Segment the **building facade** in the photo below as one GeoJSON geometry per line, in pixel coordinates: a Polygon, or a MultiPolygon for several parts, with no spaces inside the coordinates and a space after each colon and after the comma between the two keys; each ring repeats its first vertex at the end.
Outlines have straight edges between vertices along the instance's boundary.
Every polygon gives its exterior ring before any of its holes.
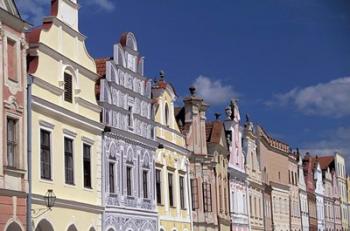
{"type": "Polygon", "coordinates": [[[155,200],[155,155],[158,144],[155,140],[154,126],[155,126],[152,109],[151,88],[151,81],[145,77],[143,71],[144,59],[139,53],[136,39],[133,33],[128,32],[122,34],[119,43],[114,45],[113,58],[106,60],[104,66],[104,60],[97,60],[100,75],[104,76],[102,72],[105,68],[105,78],[100,79],[99,104],[103,109],[102,120],[106,127],[103,139],[104,194],[103,198],[105,209],[103,220],[103,229],[107,231],[121,231],[125,230],[136,231],[153,231],[158,230],[158,219],[155,200]]]}
{"type": "Polygon", "coordinates": [[[342,221],[341,206],[341,202],[339,189],[336,174],[334,170],[332,172],[333,196],[334,204],[334,230],[337,231],[341,231],[343,227],[342,226],[342,221]]]}
{"type": "Polygon", "coordinates": [[[159,215],[159,226],[161,231],[184,230],[190,231],[192,227],[191,224],[191,203],[189,183],[189,161],[188,157],[190,153],[186,148],[185,136],[181,133],[175,117],[174,105],[176,98],[175,90],[165,79],[164,73],[162,71],[160,79],[155,82],[152,88],[152,96],[155,114],[156,129],[155,133],[157,142],[161,143],[161,147],[156,150],[156,168],[155,177],[156,193],[157,211],[159,215]]]}
{"type": "Polygon", "coordinates": [[[229,106],[225,109],[226,117],[224,121],[224,125],[230,154],[229,157],[228,169],[230,180],[229,178],[231,209],[231,231],[239,231],[249,230],[249,215],[250,217],[248,206],[249,206],[248,201],[247,175],[245,172],[245,158],[243,154],[242,147],[242,135],[240,131],[240,114],[237,102],[236,100],[232,100],[229,106]]]}
{"type": "Polygon", "coordinates": [[[257,126],[258,144],[258,149],[260,153],[261,161],[261,165],[265,179],[265,180],[271,188],[271,195],[272,217],[272,226],[273,230],[290,230],[290,215],[289,194],[288,171],[287,165],[289,166],[288,158],[290,151],[290,149],[288,145],[270,137],[260,126],[257,126]]]}
{"type": "Polygon", "coordinates": [[[229,203],[229,199],[228,166],[228,158],[229,154],[227,144],[225,132],[223,124],[219,119],[219,115],[217,113],[217,120],[212,122],[206,122],[206,135],[208,155],[213,157],[216,163],[215,170],[216,193],[217,197],[216,196],[217,213],[216,215],[218,219],[218,230],[226,231],[230,231],[230,227],[231,225],[230,220],[229,203]]]}
{"type": "Polygon", "coordinates": [[[289,165],[288,174],[289,178],[288,180],[289,184],[290,204],[290,223],[291,221],[290,230],[293,231],[297,231],[302,229],[301,215],[300,200],[299,196],[298,175],[298,157],[297,153],[290,153],[289,156],[289,165]]]}
{"type": "MultiPolygon", "coordinates": [[[[254,126],[247,116],[247,120],[244,125],[243,135],[242,139],[243,147],[243,153],[246,158],[245,167],[247,176],[248,186],[248,199],[250,214],[249,222],[250,230],[264,230],[264,188],[262,178],[262,174],[260,166],[260,157],[258,151],[257,153],[256,137],[254,133],[254,126]]],[[[268,216],[268,214],[265,215],[268,216]]]]}
{"type": "Polygon", "coordinates": [[[27,82],[26,73],[26,53],[27,45],[24,32],[28,28],[28,24],[22,20],[18,12],[15,2],[12,0],[2,0],[0,3],[0,51],[1,55],[0,66],[0,100],[1,104],[0,109],[0,132],[1,130],[0,140],[0,230],[8,231],[13,230],[26,230],[26,214],[27,206],[26,193],[28,188],[27,173],[27,131],[26,111],[27,103],[26,88],[27,82]]]}
{"type": "Polygon", "coordinates": [[[218,224],[216,192],[215,171],[216,163],[212,156],[208,155],[206,137],[206,113],[208,106],[203,99],[196,95],[196,89],[192,86],[190,89],[190,95],[184,98],[184,107],[176,109],[176,118],[180,127],[180,129],[185,136],[187,149],[191,151],[190,160],[190,176],[192,208],[192,213],[193,231],[209,231],[218,230],[218,224]]]}
{"type": "Polygon", "coordinates": [[[348,201],[346,182],[346,175],[345,160],[343,156],[338,153],[335,153],[334,160],[335,158],[335,168],[336,178],[340,195],[341,208],[341,212],[342,226],[343,230],[346,231],[348,230],[349,223],[348,208],[347,209],[348,205],[347,199],[348,201]]]}
{"type": "Polygon", "coordinates": [[[334,230],[335,226],[334,207],[333,192],[332,179],[332,175],[329,167],[324,165],[324,169],[322,166],[322,169],[324,177],[323,179],[325,191],[324,199],[325,217],[325,226],[326,230],[330,230],[330,231],[334,230]]]}
{"type": "Polygon", "coordinates": [[[317,156],[315,160],[316,167],[314,170],[314,179],[316,187],[315,186],[316,201],[316,205],[318,228],[317,230],[322,231],[326,230],[325,225],[325,219],[324,210],[325,212],[324,203],[324,197],[325,191],[323,183],[322,172],[318,158],[317,156]]]}
{"type": "Polygon", "coordinates": [[[300,206],[301,218],[302,230],[304,231],[308,231],[309,229],[309,212],[307,195],[306,182],[304,176],[303,163],[303,159],[300,153],[298,151],[298,172],[299,170],[298,177],[298,184],[299,192],[300,206]]]}
{"type": "Polygon", "coordinates": [[[303,160],[303,165],[307,191],[307,196],[309,212],[309,230],[312,231],[317,231],[317,226],[318,224],[317,219],[317,215],[316,198],[315,191],[314,176],[315,162],[314,160],[309,153],[306,153],[303,160]]]}
{"type": "Polygon", "coordinates": [[[98,105],[94,94],[95,82],[98,78],[95,62],[87,52],[85,45],[85,37],[78,31],[78,12],[79,6],[76,0],[52,0],[51,5],[51,16],[44,18],[42,25],[28,32],[27,37],[29,44],[28,69],[32,79],[31,112],[31,130],[29,134],[32,138],[32,171],[33,203],[32,222],[34,230],[101,230],[102,207],[101,186],[101,135],[103,127],[99,120],[101,109],[98,105]],[[56,202],[54,208],[44,213],[45,205],[44,197],[50,189],[56,196],[56,202]],[[73,198],[72,195],[80,195],[73,198]],[[84,216],[84,219],[77,219],[84,216]]]}

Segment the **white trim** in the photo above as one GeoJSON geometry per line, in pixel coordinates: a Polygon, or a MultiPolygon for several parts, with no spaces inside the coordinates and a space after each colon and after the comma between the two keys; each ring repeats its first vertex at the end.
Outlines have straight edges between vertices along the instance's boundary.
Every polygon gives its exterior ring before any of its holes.
{"type": "Polygon", "coordinates": [[[39,127],[43,127],[49,131],[52,132],[55,126],[55,125],[50,123],[43,120],[39,120],[39,127]]]}
{"type": "MultiPolygon", "coordinates": [[[[38,137],[39,137],[38,141],[39,153],[39,159],[38,157],[39,162],[38,166],[39,170],[39,181],[46,183],[53,184],[54,182],[54,173],[53,168],[54,164],[54,156],[52,151],[53,147],[53,136],[54,126],[53,124],[51,128],[44,125],[43,127],[42,122],[44,122],[45,121],[41,121],[43,120],[39,121],[39,133],[38,137]],[[43,179],[41,176],[41,130],[44,130],[50,133],[50,173],[51,179],[43,179]]],[[[45,123],[47,123],[46,121],[45,123]]]]}
{"type": "Polygon", "coordinates": [[[81,97],[74,97],[76,103],[83,107],[84,107],[91,110],[95,112],[100,112],[102,111],[102,107],[98,105],[93,103],[86,100],[81,97]]]}
{"type": "Polygon", "coordinates": [[[40,78],[33,76],[33,84],[53,93],[54,94],[58,96],[63,95],[64,91],[65,90],[52,84],[40,78]]]}
{"type": "Polygon", "coordinates": [[[75,149],[75,136],[73,137],[67,134],[64,134],[63,137],[63,181],[64,187],[67,187],[76,188],[76,178],[75,180],[76,172],[75,165],[76,161],[75,158],[76,154],[75,149]],[[72,140],[72,150],[73,168],[73,184],[70,184],[66,183],[65,172],[65,154],[64,139],[67,138],[72,140]]]}
{"type": "Polygon", "coordinates": [[[65,128],[63,130],[64,137],[66,137],[70,138],[74,140],[76,138],[77,134],[77,133],[65,128]]]}
{"type": "Polygon", "coordinates": [[[83,135],[81,139],[82,141],[82,142],[90,145],[93,146],[95,142],[94,140],[84,136],[83,135]]]}

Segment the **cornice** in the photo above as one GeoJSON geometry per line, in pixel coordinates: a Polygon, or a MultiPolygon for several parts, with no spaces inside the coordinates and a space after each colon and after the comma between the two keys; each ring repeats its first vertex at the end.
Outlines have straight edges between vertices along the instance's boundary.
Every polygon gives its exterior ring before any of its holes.
{"type": "Polygon", "coordinates": [[[189,150],[183,147],[177,145],[164,139],[157,137],[156,136],[156,141],[159,142],[159,143],[164,145],[164,147],[176,152],[177,152],[186,156],[188,156],[192,153],[189,150]]]}
{"type": "Polygon", "coordinates": [[[49,17],[45,17],[43,20],[44,23],[51,23],[51,22],[56,26],[61,26],[63,30],[73,37],[78,37],[79,40],[84,41],[86,38],[86,36],[82,34],[78,31],[77,31],[71,27],[67,24],[62,21],[55,16],[47,16],[49,17]]]}
{"type": "Polygon", "coordinates": [[[34,84],[46,90],[51,92],[56,95],[59,96],[63,95],[64,91],[65,90],[52,84],[44,80],[43,79],[32,75],[33,84],[34,84]]]}
{"type": "Polygon", "coordinates": [[[102,107],[100,107],[100,106],[90,102],[80,97],[75,97],[75,102],[82,106],[91,110],[95,112],[101,113],[100,112],[102,111],[102,107]]]}

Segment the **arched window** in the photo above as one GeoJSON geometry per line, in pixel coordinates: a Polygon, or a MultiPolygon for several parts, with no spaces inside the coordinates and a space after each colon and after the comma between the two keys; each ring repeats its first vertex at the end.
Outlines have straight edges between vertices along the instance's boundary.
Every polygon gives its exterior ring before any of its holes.
{"type": "Polygon", "coordinates": [[[72,224],[72,226],[71,224],[67,230],[68,231],[78,231],[76,227],[74,227],[76,226],[72,224]]]}
{"type": "Polygon", "coordinates": [[[22,231],[22,230],[18,223],[14,222],[13,222],[7,227],[6,231],[22,231]]]}
{"type": "Polygon", "coordinates": [[[45,219],[44,219],[40,221],[37,226],[35,230],[36,231],[54,231],[54,230],[50,222],[49,222],[45,219]]]}
{"type": "Polygon", "coordinates": [[[70,73],[66,72],[64,72],[64,100],[67,102],[72,103],[73,101],[73,77],[70,73]]]}
{"type": "Polygon", "coordinates": [[[169,126],[169,108],[167,103],[165,106],[165,112],[164,110],[165,116],[165,122],[166,126],[169,126]]]}

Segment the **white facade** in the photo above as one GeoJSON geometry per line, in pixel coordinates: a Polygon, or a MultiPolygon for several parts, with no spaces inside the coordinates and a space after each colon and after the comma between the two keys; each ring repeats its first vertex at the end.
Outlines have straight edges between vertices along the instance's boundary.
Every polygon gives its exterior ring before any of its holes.
{"type": "Polygon", "coordinates": [[[151,81],[143,77],[143,58],[138,54],[136,41],[132,33],[124,33],[119,43],[114,46],[114,58],[106,62],[106,78],[101,80],[100,89],[100,104],[103,108],[103,121],[109,130],[105,132],[103,140],[104,195],[105,210],[103,224],[104,230],[123,231],[158,231],[158,220],[155,202],[155,162],[154,158],[157,145],[154,135],[154,124],[152,116],[151,93],[151,81]]]}
{"type": "Polygon", "coordinates": [[[335,167],[336,179],[340,196],[341,208],[341,214],[342,226],[343,230],[348,230],[349,221],[347,220],[349,219],[347,205],[347,194],[346,177],[345,160],[343,156],[336,152],[335,157],[335,167]]]}
{"type": "Polygon", "coordinates": [[[318,230],[320,231],[324,231],[325,229],[325,217],[324,210],[325,212],[324,203],[324,198],[325,190],[323,185],[322,172],[321,168],[319,163],[317,163],[317,167],[315,170],[314,176],[316,183],[316,187],[315,191],[316,197],[316,208],[317,214],[318,230]]]}
{"type": "Polygon", "coordinates": [[[303,169],[302,162],[302,158],[300,154],[299,156],[299,160],[298,164],[299,172],[299,180],[298,184],[299,188],[299,193],[301,213],[302,223],[302,230],[305,231],[309,231],[309,213],[307,196],[306,187],[303,169]]]}

